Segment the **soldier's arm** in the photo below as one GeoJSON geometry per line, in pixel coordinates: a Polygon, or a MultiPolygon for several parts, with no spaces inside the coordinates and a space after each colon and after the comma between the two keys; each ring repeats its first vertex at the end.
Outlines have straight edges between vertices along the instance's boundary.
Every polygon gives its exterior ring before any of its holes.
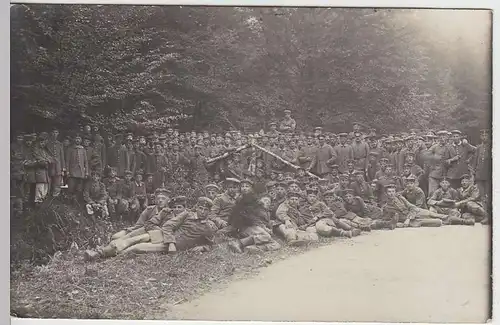
{"type": "Polygon", "coordinates": [[[163,210],[158,213],[152,217],[145,221],[144,226],[146,231],[159,230],[161,230],[161,226],[165,218],[165,213],[163,210]]]}
{"type": "Polygon", "coordinates": [[[335,215],[331,209],[323,202],[321,202],[321,218],[331,218],[335,217],[335,215]]]}
{"type": "Polygon", "coordinates": [[[186,211],[168,220],[161,226],[161,230],[163,235],[163,241],[165,244],[176,243],[174,232],[181,226],[190,215],[190,213],[186,211]]]}
{"type": "Polygon", "coordinates": [[[220,218],[220,213],[222,209],[222,198],[218,197],[216,197],[213,202],[213,204],[209,213],[208,219],[212,221],[216,224],[218,228],[221,228],[225,222],[220,218]]]}
{"type": "Polygon", "coordinates": [[[418,193],[416,200],[416,206],[421,208],[424,207],[425,203],[425,195],[423,191],[421,189],[418,193]]]}
{"type": "Polygon", "coordinates": [[[427,204],[430,206],[437,205],[440,200],[438,196],[440,191],[439,190],[435,190],[437,191],[434,191],[429,199],[428,198],[427,204]]]}

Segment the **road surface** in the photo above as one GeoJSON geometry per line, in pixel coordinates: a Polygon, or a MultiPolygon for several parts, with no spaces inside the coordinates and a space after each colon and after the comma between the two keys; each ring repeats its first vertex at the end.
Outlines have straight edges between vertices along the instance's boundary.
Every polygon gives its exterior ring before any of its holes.
{"type": "Polygon", "coordinates": [[[479,323],[488,320],[489,290],[489,228],[477,224],[475,227],[459,226],[449,226],[440,228],[398,229],[394,231],[378,231],[348,240],[339,240],[331,245],[322,247],[275,263],[263,269],[254,277],[233,282],[222,288],[214,290],[192,301],[172,307],[168,319],[197,320],[312,321],[443,322],[458,322],[479,323]]]}

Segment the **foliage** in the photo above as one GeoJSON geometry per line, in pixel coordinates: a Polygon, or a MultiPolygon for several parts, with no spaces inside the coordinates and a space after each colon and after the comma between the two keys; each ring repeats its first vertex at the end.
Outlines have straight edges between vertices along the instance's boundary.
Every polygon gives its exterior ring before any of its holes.
{"type": "Polygon", "coordinates": [[[487,27],[473,36],[429,32],[423,27],[430,18],[437,20],[456,14],[451,11],[436,13],[429,11],[317,8],[267,8],[152,6],[15,5],[11,7],[12,21],[12,110],[13,121],[31,127],[41,121],[69,126],[84,122],[93,122],[110,129],[152,130],[174,125],[184,129],[210,129],[214,131],[231,128],[255,131],[265,127],[269,119],[280,119],[283,108],[291,109],[301,129],[309,129],[314,125],[321,125],[334,131],[348,131],[354,119],[386,132],[402,131],[409,127],[426,128],[456,127],[470,130],[488,126],[491,103],[490,59],[484,55],[489,50],[490,32],[487,27]]]}

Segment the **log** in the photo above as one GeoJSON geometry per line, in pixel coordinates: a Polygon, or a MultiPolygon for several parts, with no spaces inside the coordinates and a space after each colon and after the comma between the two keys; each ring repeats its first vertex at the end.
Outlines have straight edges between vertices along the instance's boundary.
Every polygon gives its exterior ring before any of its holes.
{"type": "Polygon", "coordinates": [[[206,163],[207,164],[211,164],[215,162],[220,160],[225,159],[235,153],[237,153],[241,151],[250,147],[250,146],[251,145],[248,144],[244,145],[231,151],[225,153],[221,155],[207,160],[206,163]]]}

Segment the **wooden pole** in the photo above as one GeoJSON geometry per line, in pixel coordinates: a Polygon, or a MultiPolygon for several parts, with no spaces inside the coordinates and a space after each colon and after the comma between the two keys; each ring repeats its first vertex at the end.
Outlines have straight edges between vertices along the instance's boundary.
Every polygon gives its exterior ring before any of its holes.
{"type": "Polygon", "coordinates": [[[219,160],[225,159],[226,158],[235,153],[237,153],[241,151],[250,147],[250,145],[248,144],[246,144],[232,151],[226,152],[222,155],[209,159],[205,162],[208,164],[211,164],[219,160]]]}
{"type": "MultiPolygon", "coordinates": [[[[252,142],[252,146],[253,146],[270,155],[279,160],[285,164],[295,169],[296,170],[300,168],[300,167],[293,164],[282,158],[270,151],[258,145],[254,142],[252,142]]],[[[321,179],[320,177],[306,170],[306,172],[308,175],[317,179],[321,179]]]]}

